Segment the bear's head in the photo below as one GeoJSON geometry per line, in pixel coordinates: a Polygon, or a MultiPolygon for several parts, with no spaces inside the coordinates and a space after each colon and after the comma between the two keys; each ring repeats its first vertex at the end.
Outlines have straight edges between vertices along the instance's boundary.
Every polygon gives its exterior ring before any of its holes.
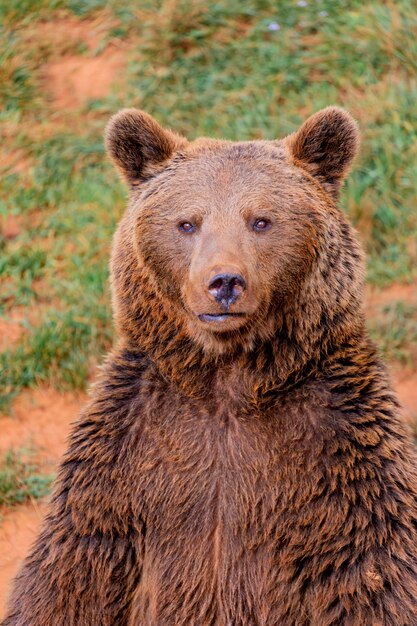
{"type": "Polygon", "coordinates": [[[357,150],[358,142],[357,126],[349,114],[337,107],[329,107],[308,118],[298,131],[281,140],[234,142],[203,138],[191,142],[169,130],[163,129],[149,114],[133,109],[123,110],[112,118],[107,129],[106,139],[109,155],[129,187],[129,205],[115,239],[112,264],[112,278],[116,323],[120,334],[133,340],[147,352],[165,359],[175,351],[184,364],[196,350],[205,357],[253,352],[272,341],[280,347],[283,360],[306,359],[311,350],[349,334],[361,315],[362,255],[351,228],[336,205],[339,191],[357,150]]]}

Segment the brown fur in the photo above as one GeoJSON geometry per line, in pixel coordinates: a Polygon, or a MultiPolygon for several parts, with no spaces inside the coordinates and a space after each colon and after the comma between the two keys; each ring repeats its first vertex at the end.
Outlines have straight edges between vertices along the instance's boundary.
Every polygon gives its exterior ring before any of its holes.
{"type": "Polygon", "coordinates": [[[146,114],[132,110],[118,114],[108,126],[108,151],[130,186],[129,207],[115,238],[112,262],[112,285],[118,340],[93,391],[91,402],[74,428],[42,532],[17,579],[4,626],[360,626],[409,626],[417,623],[417,465],[415,449],[403,427],[385,370],[365,332],[362,304],[362,254],[353,231],[334,201],[357,148],[357,130],[348,113],[331,107],[310,118],[296,134],[281,141],[234,143],[204,139],[191,143],[163,129],[146,114]],[[209,294],[207,283],[222,270],[243,275],[247,286],[229,311],[242,314],[222,321],[201,321],[199,314],[221,315],[221,305],[209,294]],[[253,232],[258,218],[270,221],[266,232],[253,232]],[[191,234],[177,228],[185,221],[196,227],[191,234]]]}

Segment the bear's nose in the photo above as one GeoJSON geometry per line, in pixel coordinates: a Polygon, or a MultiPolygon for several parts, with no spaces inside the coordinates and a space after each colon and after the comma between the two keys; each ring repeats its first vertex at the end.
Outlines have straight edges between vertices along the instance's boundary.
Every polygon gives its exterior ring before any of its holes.
{"type": "Polygon", "coordinates": [[[240,296],[246,287],[246,283],[243,277],[239,274],[218,274],[211,279],[208,286],[209,293],[227,310],[240,296]]]}

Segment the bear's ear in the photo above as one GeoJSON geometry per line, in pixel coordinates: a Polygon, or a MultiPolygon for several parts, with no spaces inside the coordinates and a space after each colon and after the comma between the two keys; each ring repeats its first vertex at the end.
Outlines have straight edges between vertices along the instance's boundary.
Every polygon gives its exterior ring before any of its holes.
{"type": "Polygon", "coordinates": [[[154,175],[164,167],[164,163],[170,159],[174,153],[187,143],[185,139],[176,134],[161,127],[151,116],[144,112],[136,109],[123,109],[112,117],[107,126],[105,134],[106,148],[109,155],[122,177],[132,186],[154,175]]]}
{"type": "Polygon", "coordinates": [[[317,177],[331,195],[337,199],[342,182],[348,172],[359,145],[359,131],[356,123],[349,113],[338,107],[328,107],[309,117],[298,130],[286,139],[287,145],[294,160],[312,175],[317,177]]]}

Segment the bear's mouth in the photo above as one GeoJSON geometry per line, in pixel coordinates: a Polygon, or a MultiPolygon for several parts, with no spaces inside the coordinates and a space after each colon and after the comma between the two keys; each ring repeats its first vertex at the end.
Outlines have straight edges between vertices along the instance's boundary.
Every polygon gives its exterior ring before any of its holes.
{"type": "Polygon", "coordinates": [[[246,313],[232,313],[228,312],[228,313],[213,314],[207,313],[198,315],[200,320],[206,322],[223,322],[231,318],[235,318],[244,317],[246,313]]]}

